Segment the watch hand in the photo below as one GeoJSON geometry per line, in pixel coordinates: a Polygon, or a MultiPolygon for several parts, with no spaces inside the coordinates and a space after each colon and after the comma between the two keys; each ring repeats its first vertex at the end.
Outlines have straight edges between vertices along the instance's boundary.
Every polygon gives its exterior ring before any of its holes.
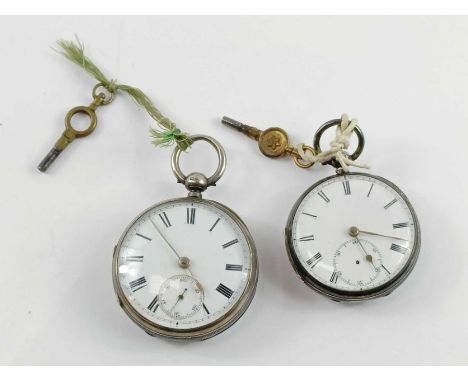
{"type": "Polygon", "coordinates": [[[176,256],[180,259],[181,257],[177,252],[175,249],[166,238],[162,233],[161,231],[150,217],[149,219],[152,224],[156,230],[166,243],[171,249],[176,256]]]}
{"type": "Polygon", "coordinates": [[[403,238],[387,235],[377,233],[363,230],[358,229],[358,228],[354,226],[350,228],[349,231],[350,236],[357,237],[360,233],[377,236],[385,237],[394,239],[399,240],[406,241],[408,240],[403,238]]]}
{"type": "Polygon", "coordinates": [[[179,295],[177,300],[173,306],[170,310],[170,312],[172,312],[178,303],[179,301],[183,299],[183,296],[187,290],[187,288],[185,288],[183,292],[181,292],[183,293],[179,295]]]}
{"type": "MultiPolygon", "coordinates": [[[[364,247],[358,237],[356,237],[356,240],[362,249],[362,250],[366,256],[366,260],[373,265],[374,265],[373,258],[372,260],[372,255],[369,255],[364,247]]],[[[375,269],[375,266],[374,267],[375,269]]]]}
{"type": "Polygon", "coordinates": [[[374,262],[373,264],[373,259],[372,255],[368,254],[359,238],[357,236],[356,239],[358,243],[362,249],[365,255],[365,257],[366,261],[370,262],[374,268],[376,268],[374,262]]]}
{"type": "MultiPolygon", "coordinates": [[[[149,219],[153,226],[172,251],[177,257],[179,260],[179,265],[182,269],[186,269],[189,274],[195,279],[197,280],[200,285],[201,287],[202,285],[197,277],[195,277],[193,273],[189,268],[190,263],[190,259],[187,257],[180,256],[176,250],[167,239],[163,234],[162,231],[161,231],[150,217],[149,219]]],[[[203,291],[203,286],[202,289],[203,291]]]]}
{"type": "Polygon", "coordinates": [[[366,261],[370,262],[374,268],[375,269],[377,269],[373,261],[373,257],[370,255],[366,255],[366,261]]]}

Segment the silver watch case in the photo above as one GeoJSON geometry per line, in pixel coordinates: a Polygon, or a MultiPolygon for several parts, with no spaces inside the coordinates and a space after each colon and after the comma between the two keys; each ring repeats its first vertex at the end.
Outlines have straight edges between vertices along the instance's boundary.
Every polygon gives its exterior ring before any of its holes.
{"type": "Polygon", "coordinates": [[[236,213],[222,204],[214,201],[202,199],[201,197],[191,196],[192,197],[177,198],[164,201],[151,206],[137,216],[126,228],[114,250],[113,259],[113,269],[112,274],[114,289],[120,305],[126,314],[141,328],[149,334],[153,336],[160,336],[172,339],[181,340],[204,340],[212,337],[222,332],[230,327],[243,315],[250,304],[255,294],[258,278],[258,262],[255,244],[251,235],[248,229],[244,223],[236,213]],[[137,220],[143,215],[152,209],[168,203],[180,202],[190,202],[209,205],[218,209],[229,215],[240,228],[242,232],[245,236],[249,247],[251,259],[251,267],[249,276],[246,287],[239,299],[226,314],[210,324],[194,329],[173,329],[161,326],[149,320],[136,311],[128,301],[124,294],[119,281],[118,272],[118,257],[122,244],[123,240],[128,232],[137,220]]]}
{"type": "Polygon", "coordinates": [[[405,194],[394,184],[386,179],[381,177],[365,173],[353,172],[346,174],[353,175],[362,175],[376,179],[386,184],[395,190],[407,204],[413,218],[415,234],[415,243],[409,260],[401,271],[390,281],[376,288],[364,291],[354,292],[344,291],[329,287],[312,277],[300,262],[293,246],[292,229],[292,225],[298,208],[303,199],[315,188],[321,184],[333,178],[344,177],[345,174],[334,175],[323,179],[315,183],[304,192],[296,202],[290,213],[285,230],[285,241],[289,259],[295,271],[304,282],[308,286],[317,292],[335,301],[360,301],[372,299],[388,295],[392,292],[406,279],[413,269],[417,261],[420,250],[421,236],[419,224],[415,211],[405,194]]]}

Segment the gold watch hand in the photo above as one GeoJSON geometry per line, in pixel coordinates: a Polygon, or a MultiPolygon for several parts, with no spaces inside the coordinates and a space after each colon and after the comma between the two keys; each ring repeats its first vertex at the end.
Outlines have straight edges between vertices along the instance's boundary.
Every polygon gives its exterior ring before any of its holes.
{"type": "Polygon", "coordinates": [[[366,257],[366,261],[370,262],[374,267],[375,269],[375,266],[373,262],[373,257],[371,255],[367,254],[366,257]]]}
{"type": "Polygon", "coordinates": [[[373,259],[372,255],[368,254],[359,238],[357,236],[356,239],[358,243],[362,249],[365,255],[365,257],[366,261],[370,262],[374,268],[376,268],[374,262],[373,264],[373,259]]]}
{"type": "Polygon", "coordinates": [[[373,259],[372,255],[367,254],[365,258],[366,260],[366,261],[370,262],[372,266],[373,266],[376,271],[377,269],[377,268],[374,263],[373,260],[373,259]]]}
{"type": "Polygon", "coordinates": [[[386,235],[368,231],[358,229],[357,227],[353,226],[349,229],[349,232],[350,236],[355,237],[357,237],[360,233],[377,236],[385,237],[394,239],[398,240],[407,241],[409,240],[403,238],[394,236],[386,235]]]}

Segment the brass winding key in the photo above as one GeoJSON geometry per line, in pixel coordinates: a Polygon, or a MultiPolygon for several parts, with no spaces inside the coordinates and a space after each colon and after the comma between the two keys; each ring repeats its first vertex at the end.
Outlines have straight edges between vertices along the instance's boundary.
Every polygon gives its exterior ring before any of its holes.
{"type": "MultiPolygon", "coordinates": [[[[277,158],[286,155],[291,156],[298,167],[305,168],[310,167],[315,163],[305,162],[299,154],[296,148],[290,146],[288,134],[282,129],[278,127],[272,127],[262,131],[262,130],[256,128],[242,123],[226,116],[224,116],[221,122],[225,125],[231,127],[253,139],[258,141],[258,146],[261,152],[266,156],[270,158],[277,158]]],[[[316,152],[312,147],[304,145],[303,147],[304,151],[310,151],[314,156],[316,152]]]]}
{"type": "Polygon", "coordinates": [[[98,88],[100,88],[103,84],[97,84],[93,89],[93,102],[88,106],[80,106],[72,108],[66,115],[65,120],[65,129],[60,138],[56,142],[54,146],[43,159],[37,167],[40,172],[45,172],[61,153],[74,139],[88,136],[97,128],[97,117],[95,111],[99,106],[106,105],[113,101],[114,97],[114,93],[110,93],[110,97],[106,97],[105,93],[97,93],[98,88]],[[83,130],[76,130],[72,125],[72,119],[75,115],[80,113],[88,116],[90,120],[90,123],[87,129],[83,130]]]}

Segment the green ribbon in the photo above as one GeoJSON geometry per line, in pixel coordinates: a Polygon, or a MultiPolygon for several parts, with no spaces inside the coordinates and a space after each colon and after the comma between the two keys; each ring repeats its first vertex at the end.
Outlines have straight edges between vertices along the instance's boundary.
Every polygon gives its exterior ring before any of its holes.
{"type": "Polygon", "coordinates": [[[154,138],[153,143],[156,146],[169,146],[175,143],[184,151],[188,149],[192,143],[188,135],[176,127],[176,124],[162,114],[156,107],[145,93],[139,89],[128,85],[118,83],[114,79],[109,80],[97,66],[85,55],[84,49],[84,45],[77,37],[77,42],[62,40],[57,41],[58,46],[62,49],[57,52],[71,61],[81,67],[98,81],[105,88],[111,93],[123,92],[128,94],[136,103],[144,108],[151,117],[158,124],[158,128],[150,128],[150,135],[154,138]]]}

